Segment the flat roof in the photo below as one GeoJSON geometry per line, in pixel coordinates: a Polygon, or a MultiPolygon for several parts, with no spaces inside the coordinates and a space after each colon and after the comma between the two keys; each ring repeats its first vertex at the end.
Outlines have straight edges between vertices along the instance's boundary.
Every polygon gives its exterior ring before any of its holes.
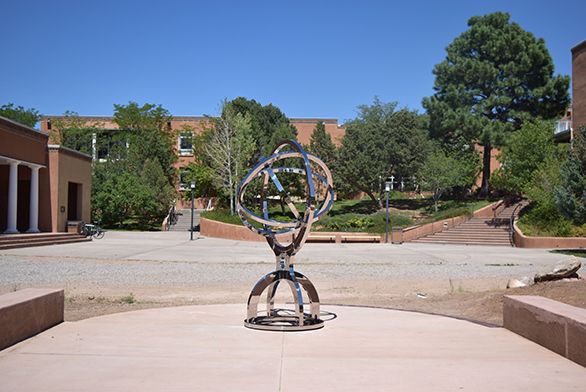
{"type": "Polygon", "coordinates": [[[583,40],[583,41],[572,48],[571,51],[573,53],[582,49],[585,47],[586,47],[586,40],[583,40]]]}

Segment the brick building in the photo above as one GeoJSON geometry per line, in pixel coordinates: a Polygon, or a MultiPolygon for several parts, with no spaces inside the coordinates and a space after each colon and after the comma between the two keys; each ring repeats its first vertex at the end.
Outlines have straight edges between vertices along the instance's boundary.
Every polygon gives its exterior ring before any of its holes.
{"type": "Polygon", "coordinates": [[[579,132],[581,127],[586,126],[586,40],[571,49],[572,57],[572,80],[571,84],[572,98],[572,105],[564,117],[556,122],[554,133],[556,142],[570,142],[573,138],[575,132],[579,132]]]}
{"type": "Polygon", "coordinates": [[[574,129],[579,131],[581,127],[586,126],[586,39],[572,49],[572,125],[574,129]]]}
{"type": "MultiPolygon", "coordinates": [[[[198,159],[194,156],[191,142],[193,134],[198,134],[209,128],[209,118],[201,116],[174,116],[167,125],[169,130],[176,136],[176,152],[178,158],[175,167],[179,173],[177,188],[181,191],[187,189],[187,185],[182,180],[182,169],[198,159]]],[[[345,127],[338,125],[337,119],[323,119],[313,118],[297,119],[293,118],[289,120],[297,130],[297,139],[303,144],[309,144],[311,135],[318,122],[324,122],[326,132],[330,134],[334,143],[339,146],[345,133],[345,127]]],[[[82,116],[76,119],[88,126],[97,128],[107,132],[101,132],[101,137],[107,137],[107,135],[114,135],[118,129],[113,117],[103,116],[82,116]]],[[[61,116],[42,116],[39,127],[44,134],[52,134],[53,139],[59,140],[58,130],[55,125],[65,118],[61,116]]],[[[98,143],[94,134],[91,153],[93,161],[98,161],[108,155],[108,143],[98,143]]],[[[180,207],[181,201],[178,201],[180,207]]]]}

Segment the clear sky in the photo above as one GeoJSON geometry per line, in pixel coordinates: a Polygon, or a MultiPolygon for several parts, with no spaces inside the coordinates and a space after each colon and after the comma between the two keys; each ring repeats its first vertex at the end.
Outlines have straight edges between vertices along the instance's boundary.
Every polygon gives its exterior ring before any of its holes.
{"type": "Polygon", "coordinates": [[[338,118],[340,122],[355,117],[357,105],[371,103],[374,95],[385,101],[396,101],[402,106],[421,110],[421,99],[433,93],[433,66],[445,58],[445,47],[467,27],[468,17],[504,10],[525,29],[544,39],[554,61],[556,74],[571,74],[571,48],[586,38],[586,0],[526,0],[358,1],[279,0],[261,1],[165,1],[1,0],[0,105],[9,102],[38,109],[42,114],[58,115],[69,109],[84,115],[112,115],[113,104],[131,101],[161,104],[175,115],[217,114],[221,100],[242,96],[278,106],[290,117],[315,117],[338,118]]]}

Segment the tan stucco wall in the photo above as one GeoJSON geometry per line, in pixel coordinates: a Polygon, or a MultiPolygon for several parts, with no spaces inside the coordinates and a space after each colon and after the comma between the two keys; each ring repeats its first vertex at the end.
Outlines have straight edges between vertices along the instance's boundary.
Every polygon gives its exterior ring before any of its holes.
{"type": "Polygon", "coordinates": [[[66,227],[68,212],[68,183],[71,182],[81,184],[82,199],[81,219],[86,222],[90,222],[91,218],[91,157],[56,146],[49,146],[49,157],[51,168],[51,209],[56,212],[52,220],[52,231],[56,231],[61,232],[66,231],[66,227]]]}
{"type": "MultiPolygon", "coordinates": [[[[39,215],[38,228],[42,231],[51,231],[51,218],[52,212],[50,204],[48,160],[47,144],[48,136],[36,130],[16,123],[7,119],[0,117],[0,155],[21,161],[45,166],[39,170],[39,215]]],[[[9,166],[6,164],[0,164],[0,233],[6,228],[6,213],[8,193],[8,180],[9,166]]],[[[30,180],[30,169],[24,165],[19,165],[18,174],[19,180],[30,180]]],[[[23,222],[20,216],[16,221],[23,222]]]]}

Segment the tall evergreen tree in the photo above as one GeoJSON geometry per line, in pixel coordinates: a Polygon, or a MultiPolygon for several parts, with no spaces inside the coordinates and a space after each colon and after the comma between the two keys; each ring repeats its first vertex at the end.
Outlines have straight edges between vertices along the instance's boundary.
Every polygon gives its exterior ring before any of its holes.
{"type": "Polygon", "coordinates": [[[309,152],[310,152],[318,157],[333,171],[335,162],[337,157],[337,151],[330,135],[326,131],[324,122],[319,121],[310,136],[309,152]]]}
{"type": "Polygon", "coordinates": [[[517,23],[511,22],[509,14],[497,12],[488,15],[471,17],[468,22],[469,29],[456,38],[447,48],[447,58],[435,67],[433,72],[436,77],[434,88],[436,94],[423,100],[423,104],[430,116],[430,128],[432,136],[452,144],[470,145],[478,142],[484,147],[483,164],[482,193],[488,193],[489,188],[491,148],[502,143],[504,135],[520,128],[529,119],[550,119],[560,115],[569,105],[568,88],[570,79],[566,76],[553,76],[554,66],[543,39],[537,39],[533,34],[522,29],[517,23]]]}

